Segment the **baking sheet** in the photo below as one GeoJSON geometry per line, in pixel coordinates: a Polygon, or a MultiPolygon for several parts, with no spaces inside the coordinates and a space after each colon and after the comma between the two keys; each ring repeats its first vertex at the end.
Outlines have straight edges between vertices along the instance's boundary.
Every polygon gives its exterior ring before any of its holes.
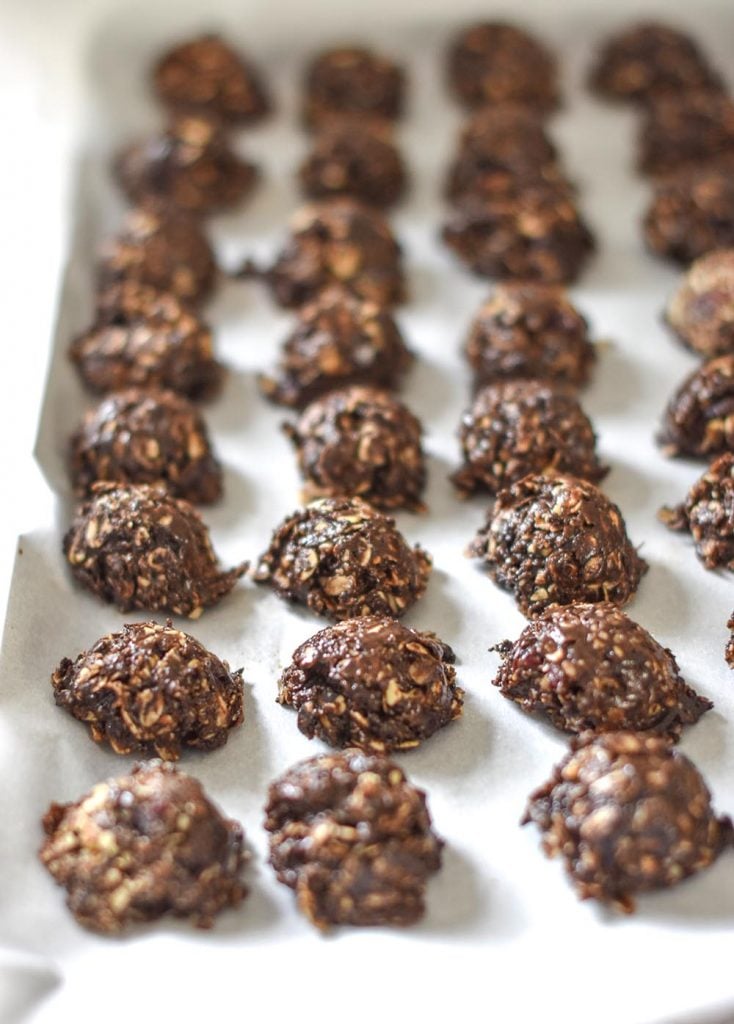
{"type": "MultiPolygon", "coordinates": [[[[275,704],[276,680],[295,646],[324,624],[247,582],[195,623],[180,624],[246,674],[246,723],[219,752],[183,756],[180,766],[198,776],[227,813],[243,822],[255,855],[249,877],[252,893],[240,912],[225,913],[207,934],[167,920],[112,941],[82,932],[63,906],[63,895],[36,861],[41,815],[50,801],[75,799],[101,778],[124,772],[133,761],[92,745],[83,727],[55,708],[48,679],[54,666],[128,620],[75,587],[66,571],[59,544],[71,507],[64,469],[65,441],[88,401],[65,359],[67,340],[90,319],[92,252],[118,221],[122,206],[107,176],[108,155],[125,137],[153,126],[160,117],[145,89],[144,71],[159,46],[187,32],[193,22],[155,16],[110,18],[89,46],[89,102],[79,156],[76,223],[37,445],[38,460],[58,499],[55,525],[20,539],[0,667],[0,764],[3,768],[0,912],[0,1017],[5,1021],[197,1019],[203,1014],[264,1012],[307,1022],[342,1013],[350,1019],[461,1016],[472,1019],[653,1022],[734,1019],[730,956],[734,919],[734,856],[724,856],[711,870],[673,891],[644,898],[635,917],[626,919],[576,900],[559,864],[543,859],[535,829],[516,826],[528,795],[566,750],[563,738],[523,715],[490,685],[498,661],[486,648],[524,627],[511,598],[493,586],[461,552],[483,518],[485,500],[457,501],[446,477],[457,461],[456,427],[470,388],[460,349],[469,320],[488,289],[456,264],[438,243],[439,185],[461,119],[441,85],[440,53],[454,24],[422,17],[414,7],[412,20],[398,12],[351,12],[361,25],[356,36],[405,58],[411,74],[411,105],[398,136],[414,180],[408,201],[391,218],[405,247],[412,299],[397,315],[418,360],[403,397],[425,424],[430,466],[427,516],[399,515],[401,529],[433,554],[436,567],[427,593],[405,621],[437,632],[458,651],[458,679],[467,691],[464,717],[399,761],[414,781],[427,789],[436,828],[447,841],[444,869],[429,886],[427,919],[409,931],[344,929],[325,939],[315,934],[268,868],[261,812],[268,781],[294,761],[325,749],[298,733],[294,715],[275,704]]],[[[719,810],[734,811],[731,678],[722,656],[733,593],[730,579],[702,570],[688,542],[655,522],[657,507],[678,500],[701,470],[697,464],[663,460],[651,437],[671,389],[696,362],[671,341],[658,319],[677,274],[643,254],[637,225],[648,191],[631,173],[635,117],[595,102],[579,85],[600,27],[580,13],[535,23],[565,60],[567,107],[551,124],[599,241],[600,253],[572,294],[604,343],[593,384],[582,396],[612,471],[604,483],[651,567],[629,612],[675,653],[688,680],[717,704],[681,743],[705,773],[719,810]]],[[[299,483],[290,446],[278,429],[286,414],[260,400],[253,374],[271,365],[290,321],[255,284],[228,284],[208,311],[230,373],[223,397],[204,410],[227,473],[225,501],[204,513],[224,563],[255,557],[266,547],[271,529],[296,506],[299,483]]],[[[264,182],[251,204],[211,224],[221,260],[232,265],[245,253],[265,257],[276,251],[298,198],[292,177],[307,143],[295,120],[299,75],[307,52],[344,36],[345,9],[339,26],[314,19],[309,25],[262,24],[262,59],[277,90],[278,114],[268,125],[238,137],[243,149],[263,166],[264,182]]],[[[713,7],[691,26],[725,69],[731,52],[732,22],[713,7]]],[[[231,18],[227,33],[252,47],[252,36],[231,18]]]]}

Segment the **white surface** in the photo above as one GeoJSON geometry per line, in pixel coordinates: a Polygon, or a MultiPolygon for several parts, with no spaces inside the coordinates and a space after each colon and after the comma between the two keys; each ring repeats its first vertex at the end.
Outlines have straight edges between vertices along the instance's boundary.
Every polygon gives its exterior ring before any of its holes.
{"type": "MultiPolygon", "coordinates": [[[[484,501],[457,502],[445,477],[456,461],[455,429],[469,389],[459,350],[469,320],[487,287],[458,268],[437,243],[439,178],[451,151],[458,117],[442,89],[438,60],[449,24],[432,27],[433,2],[389,12],[398,27],[386,30],[379,6],[317,4],[307,26],[293,20],[303,6],[284,4],[275,23],[266,4],[251,5],[252,20],[223,19],[236,38],[264,40],[262,58],[278,91],[279,116],[241,141],[265,169],[265,182],[252,204],[213,225],[223,258],[275,251],[296,198],[292,173],[306,142],[294,124],[299,58],[355,20],[359,35],[409,57],[413,100],[399,137],[415,178],[409,201],[393,218],[405,248],[414,299],[398,316],[419,359],[404,396],[425,424],[431,467],[428,517],[400,516],[402,530],[434,554],[436,569],[427,594],[406,621],[438,632],[457,649],[467,700],[464,718],[400,761],[414,781],[426,787],[437,830],[447,839],[446,866],[429,888],[429,915],[409,932],[344,930],[325,940],[314,934],[265,864],[261,812],[267,781],[294,760],[324,749],[297,733],[295,716],[274,704],[275,680],[295,645],[323,624],[247,584],[188,629],[233,664],[245,666],[247,722],[220,752],[182,759],[229,813],[242,820],[257,855],[243,912],[225,914],[211,934],[166,922],[115,941],[82,933],[63,907],[63,896],[36,862],[40,815],[51,800],[74,799],[101,777],[123,772],[131,761],[94,746],[81,727],[54,707],[47,679],[54,666],[124,620],[71,585],[58,548],[68,516],[62,460],[65,441],[86,399],[62,356],[69,335],[89,318],[91,254],[119,210],[104,164],[112,144],[155,121],[156,111],[144,88],[143,69],[160,42],[187,32],[179,4],[127,5],[125,18],[100,3],[82,18],[80,2],[14,8],[2,56],[14,89],[0,90],[23,157],[4,170],[5,264],[11,326],[2,357],[13,360],[3,412],[4,436],[16,444],[9,466],[23,483],[20,502],[6,495],[6,527],[46,527],[23,540],[12,591],[1,670],[0,765],[3,769],[0,922],[0,1019],[10,1022],[193,1020],[225,1013],[307,1021],[330,1017],[440,1020],[447,1015],[507,1021],[702,1021],[734,1019],[730,965],[734,912],[734,856],[674,891],[642,899],[637,916],[623,919],[576,901],[559,865],[541,857],[536,831],[516,827],[528,792],[545,777],[566,746],[561,737],[523,716],[489,685],[497,660],[485,650],[498,639],[517,636],[524,622],[510,599],[459,554],[483,517],[484,501]],[[55,503],[30,467],[27,454],[58,269],[72,217],[74,270],[63,302],[54,373],[44,406],[41,452],[45,471],[61,495],[55,503]],[[339,22],[331,33],[323,26],[325,10],[339,22]]],[[[613,468],[603,487],[625,512],[630,533],[652,565],[629,612],[677,653],[684,675],[717,705],[682,741],[711,783],[718,809],[734,811],[731,676],[722,659],[732,595],[730,579],[703,571],[686,539],[668,533],[654,520],[657,507],[680,498],[701,468],[663,460],[651,440],[660,409],[692,362],[659,326],[659,311],[677,275],[644,255],[636,228],[646,189],[630,175],[634,118],[594,102],[578,85],[598,28],[588,10],[544,21],[540,4],[528,5],[566,60],[568,106],[553,126],[600,243],[600,254],[573,293],[600,338],[609,339],[584,402],[600,434],[600,450],[613,468]]],[[[298,482],[291,452],[276,426],[285,417],[257,396],[252,371],[271,364],[290,318],[276,310],[256,285],[225,288],[210,311],[223,355],[233,369],[224,397],[205,411],[227,471],[225,503],[205,514],[224,561],[257,556],[273,527],[296,503],[298,482]]],[[[693,26],[726,69],[733,31],[710,7],[693,26]]]]}

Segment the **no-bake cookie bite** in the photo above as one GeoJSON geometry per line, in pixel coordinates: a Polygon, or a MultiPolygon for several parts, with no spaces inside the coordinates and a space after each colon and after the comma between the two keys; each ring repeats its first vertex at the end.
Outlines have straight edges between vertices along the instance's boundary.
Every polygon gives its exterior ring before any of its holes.
{"type": "Polygon", "coordinates": [[[116,157],[115,170],[118,181],[126,194],[133,202],[143,202],[150,197],[162,199],[193,214],[203,214],[237,205],[252,191],[259,176],[255,165],[240,158],[230,146],[228,136],[215,120],[192,116],[179,116],[173,120],[165,131],[127,147],[116,157]]]}
{"type": "Polygon", "coordinates": [[[133,925],[149,922],[167,915],[189,919],[198,927],[209,928],[222,910],[239,906],[247,892],[241,877],[247,858],[241,825],[225,817],[196,780],[170,765],[153,761],[135,766],[130,774],[100,783],[75,803],[51,804],[42,821],[46,836],[38,856],[57,883],[67,889],[67,905],[80,925],[101,934],[116,934],[133,925]]]}
{"type": "Polygon", "coordinates": [[[170,389],[191,399],[207,399],[217,393],[223,380],[224,368],[214,357],[212,333],[196,312],[170,292],[162,292],[136,281],[126,281],[101,295],[95,320],[91,327],[71,341],[69,355],[85,385],[92,391],[99,393],[114,392],[131,387],[170,389]]]}
{"type": "Polygon", "coordinates": [[[520,379],[499,381],[485,386],[476,395],[473,405],[463,416],[460,427],[460,439],[464,463],[453,475],[452,480],[462,496],[484,490],[492,495],[530,473],[561,472],[595,482],[603,478],[608,469],[597,459],[595,434],[591,423],[571,391],[541,381],[520,379]]]}
{"type": "Polygon", "coordinates": [[[169,612],[198,619],[205,607],[216,604],[229,593],[247,568],[246,562],[226,572],[221,569],[212,548],[207,529],[197,511],[185,500],[175,498],[161,485],[131,485],[97,484],[90,499],[78,507],[63,542],[64,553],[74,575],[84,586],[103,600],[114,604],[123,612],[138,609],[169,612]]]}
{"type": "Polygon", "coordinates": [[[221,38],[215,35],[206,35],[176,44],[160,57],[153,70],[153,84],[158,98],[175,114],[184,113],[211,116],[231,125],[249,124],[259,120],[269,112],[270,104],[261,79],[251,60],[237,52],[221,38]]]}
{"type": "Polygon", "coordinates": [[[397,529],[394,520],[376,510],[359,498],[325,498],[313,502],[285,519],[275,531],[269,548],[261,558],[255,574],[256,581],[269,584],[281,598],[308,606],[315,613],[336,620],[363,615],[384,615],[400,617],[425,591],[432,564],[430,556],[418,546],[411,548],[397,529]]]}
{"type": "Polygon", "coordinates": [[[242,670],[231,672],[228,666],[193,637],[174,628],[170,622],[164,626],[151,621],[125,625],[121,631],[104,636],[74,660],[64,658],[50,678],[56,703],[88,727],[93,741],[108,744],[118,754],[134,752],[153,753],[165,760],[177,760],[183,748],[209,750],[224,746],[230,730],[244,721],[242,670]]]}
{"type": "Polygon", "coordinates": [[[708,91],[697,91],[680,95],[664,95],[648,105],[640,130],[638,150],[638,169],[644,173],[659,176],[674,173],[689,166],[727,157],[734,157],[734,101],[726,95],[708,91]]]}
{"type": "Polygon", "coordinates": [[[717,817],[712,808],[709,790],[695,765],[665,738],[631,732],[615,732],[576,740],[547,783],[531,795],[524,820],[538,825],[547,857],[561,856],[580,899],[593,898],[627,913],[633,911],[638,894],[671,887],[711,865],[732,841],[732,823],[728,817],[717,817]]]}
{"type": "Polygon", "coordinates": [[[666,321],[686,347],[707,359],[724,354],[734,354],[734,248],[709,252],[694,262],[685,275],[669,302],[665,314],[666,321]]]}
{"type": "Polygon", "coordinates": [[[574,734],[622,730],[651,731],[677,741],[684,725],[694,724],[713,704],[694,692],[681,677],[674,655],[615,605],[578,603],[548,610],[529,624],[514,643],[506,641],[494,647],[504,658],[493,682],[503,694],[527,712],[545,718],[562,731],[574,734]]]}
{"type": "Polygon", "coordinates": [[[303,114],[305,122],[315,128],[339,115],[357,116],[362,122],[366,117],[389,121],[396,120],[403,111],[405,88],[405,77],[402,67],[387,57],[362,47],[342,47],[321,52],[311,63],[306,72],[304,87],[305,95],[303,114]]]}
{"type": "Polygon", "coordinates": [[[392,315],[376,303],[362,300],[339,288],[329,288],[298,311],[295,326],[283,344],[278,363],[272,374],[260,375],[258,382],[261,391],[268,400],[290,407],[301,408],[313,400],[335,389],[354,384],[370,385],[386,389],[395,389],[414,360],[392,315]]]}
{"type": "Polygon", "coordinates": [[[296,449],[300,471],[305,481],[304,500],[322,496],[359,496],[381,510],[406,509],[417,511],[423,509],[422,496],[426,480],[425,463],[421,440],[421,424],[405,405],[386,392],[362,386],[353,386],[347,389],[333,391],[309,404],[295,425],[285,424],[284,429],[296,449]]]}
{"type": "Polygon", "coordinates": [[[553,476],[529,475],[501,492],[469,549],[469,554],[482,560],[483,566],[498,585],[512,592],[521,611],[528,617],[535,617],[550,607],[582,601],[593,603],[607,601],[622,606],[631,599],[648,567],[628,539],[625,523],[619,508],[594,485],[571,476],[558,474],[553,476]]]}
{"type": "Polygon", "coordinates": [[[270,834],[270,860],[279,881],[294,889],[299,910],[321,931],[333,925],[410,925],[425,914],[425,892],[428,879],[440,868],[442,842],[433,831],[424,793],[407,780],[402,770],[389,759],[352,750],[324,755],[298,763],[269,786],[265,828],[270,834]]]}
{"type": "Polygon", "coordinates": [[[705,363],[685,379],[667,406],[657,439],[665,455],[708,459],[727,451],[734,451],[734,354],[720,356],[705,363]]]}
{"type": "Polygon", "coordinates": [[[378,207],[390,207],[402,197],[406,184],[406,170],[398,149],[386,132],[366,128],[361,122],[337,120],[333,124],[329,122],[320,127],[313,140],[312,148],[299,169],[299,179],[302,191],[309,198],[318,200],[338,196],[348,196],[378,207]]]}
{"type": "Polygon", "coordinates": [[[734,571],[734,455],[727,452],[714,460],[706,471],[692,487],[681,504],[673,508],[663,508],[658,516],[670,529],[691,534],[697,555],[707,569],[726,568],[734,571]]]}
{"type": "Polygon", "coordinates": [[[731,633],[730,637],[725,649],[725,659],[730,668],[734,669],[734,614],[733,612],[727,623],[727,627],[731,633]]]}
{"type": "Polygon", "coordinates": [[[652,253],[685,265],[716,249],[734,247],[734,163],[730,161],[717,164],[709,164],[676,173],[658,184],[643,220],[643,234],[647,246],[652,253]]]}
{"type": "Polygon", "coordinates": [[[110,395],[85,415],[83,422],[70,440],[69,465],[72,482],[78,493],[89,494],[94,483],[101,481],[124,483],[162,483],[175,496],[197,503],[212,503],[222,495],[222,469],[212,451],[207,428],[203,419],[187,399],[171,391],[131,388],[110,395]]]}
{"type": "Polygon", "coordinates": [[[589,327],[586,320],[573,305],[561,286],[508,282],[496,288],[474,318],[465,349],[465,355],[474,373],[475,388],[505,378],[537,378],[580,387],[588,381],[596,356],[595,349],[589,338],[589,327]]]}
{"type": "Polygon", "coordinates": [[[388,617],[364,616],[346,620],[319,632],[298,647],[279,681],[279,703],[296,709],[299,730],[309,738],[317,737],[333,747],[355,747],[375,753],[412,749],[462,713],[463,691],[455,684],[454,652],[433,634],[412,629],[388,617]]]}

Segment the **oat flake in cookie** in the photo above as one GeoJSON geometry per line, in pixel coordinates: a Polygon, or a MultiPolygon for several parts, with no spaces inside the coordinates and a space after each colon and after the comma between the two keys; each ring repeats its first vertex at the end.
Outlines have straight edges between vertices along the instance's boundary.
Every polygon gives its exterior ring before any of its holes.
{"type": "Polygon", "coordinates": [[[421,424],[405,405],[384,391],[358,386],[332,392],[310,404],[295,425],[285,424],[284,430],[296,449],[300,471],[305,480],[304,500],[324,496],[362,497],[381,510],[402,509],[418,511],[423,509],[422,495],[427,478],[421,439],[421,424]]]}
{"type": "Polygon", "coordinates": [[[301,189],[306,196],[316,200],[344,195],[378,207],[389,207],[400,199],[405,189],[406,171],[399,151],[386,132],[371,128],[366,130],[361,121],[337,121],[333,124],[329,123],[320,128],[314,139],[312,148],[299,170],[301,189]]]}
{"type": "Polygon", "coordinates": [[[657,440],[664,454],[670,456],[684,455],[696,458],[709,459],[724,452],[734,450],[734,353],[710,360],[684,380],[668,405],[657,440]]]}
{"type": "Polygon", "coordinates": [[[663,508],[658,516],[670,529],[683,532],[690,532],[693,538],[697,555],[707,569],[726,568],[734,571],[734,454],[725,453],[712,462],[708,469],[691,488],[684,502],[673,508],[663,508]]]}
{"type": "Polygon", "coordinates": [[[710,252],[694,262],[682,280],[667,306],[665,317],[668,324],[684,344],[695,353],[707,358],[725,354],[734,354],[734,248],[710,252]]]}
{"type": "Polygon", "coordinates": [[[76,803],[51,804],[42,821],[46,837],[39,852],[40,860],[57,882],[67,890],[67,905],[80,925],[98,933],[115,934],[132,925],[152,921],[167,915],[190,919],[197,927],[210,928],[219,912],[240,905],[247,892],[241,878],[247,857],[241,825],[224,817],[197,780],[167,764],[153,761],[135,766],[130,774],[98,784],[76,803]]]}
{"type": "Polygon", "coordinates": [[[531,795],[523,823],[534,822],[540,830],[546,856],[563,856],[567,871],[581,899],[593,898],[625,912],[634,911],[637,894],[674,886],[687,877],[710,866],[732,841],[732,823],[728,817],[715,817],[708,788],[695,765],[664,738],[632,732],[615,732],[576,740],[547,783],[531,795]]]}
{"type": "Polygon", "coordinates": [[[349,115],[359,118],[362,123],[366,117],[392,121],[401,116],[404,101],[405,79],[403,69],[389,58],[368,49],[357,47],[341,47],[321,52],[311,63],[307,70],[305,81],[304,121],[313,128],[340,115],[349,115]]]}
{"type": "Polygon", "coordinates": [[[734,162],[705,165],[689,170],[681,171],[658,184],[643,219],[643,235],[648,248],[653,253],[681,264],[686,265],[715,249],[734,247],[734,162]]]}
{"type": "Polygon", "coordinates": [[[622,606],[631,599],[648,567],[630,543],[621,511],[594,485],[571,476],[558,474],[553,476],[529,475],[501,492],[470,548],[469,554],[482,560],[484,567],[497,584],[513,593],[520,609],[527,617],[535,617],[549,607],[582,601],[593,603],[607,601],[622,606]]]}
{"type": "Polygon", "coordinates": [[[279,596],[289,601],[304,604],[317,614],[336,620],[363,615],[384,615],[400,617],[425,591],[432,564],[431,557],[418,546],[410,548],[390,517],[378,512],[359,498],[325,498],[313,502],[287,518],[275,531],[269,548],[262,557],[255,574],[256,581],[269,584],[279,596]]]}
{"type": "Polygon", "coordinates": [[[320,930],[343,924],[366,926],[413,924],[424,916],[426,881],[440,868],[442,842],[432,829],[424,792],[412,785],[394,761],[350,749],[342,753],[322,755],[296,764],[269,787],[265,827],[270,836],[270,860],[279,881],[294,889],[299,910],[320,930]]]}
{"type": "Polygon", "coordinates": [[[674,655],[613,604],[576,604],[549,609],[527,626],[516,641],[495,645],[503,660],[494,681],[504,696],[517,703],[524,711],[544,717],[556,727],[568,733],[603,732],[620,730],[651,731],[677,741],[684,725],[695,723],[713,704],[697,694],[682,679],[674,655]]]}
{"type": "Polygon", "coordinates": [[[94,483],[100,481],[123,483],[162,483],[175,496],[197,503],[212,503],[222,495],[222,468],[212,452],[206,424],[194,407],[183,397],[170,391],[133,388],[111,394],[87,414],[70,441],[70,473],[76,492],[89,495],[94,483]]]}
{"type": "Polygon", "coordinates": [[[104,636],[89,650],[81,653],[73,662],[65,657],[51,677],[56,703],[80,721],[86,723],[94,742],[108,743],[117,754],[136,752],[153,753],[166,760],[178,760],[183,747],[209,751],[227,743],[228,731],[244,721],[242,670],[231,672],[228,666],[193,637],[174,628],[170,622],[165,627],[152,621],[125,625],[121,631],[104,636]]]}
{"type": "Polygon", "coordinates": [[[596,453],[596,437],[590,422],[572,392],[534,380],[506,380],[485,386],[477,395],[473,405],[462,417],[460,435],[464,463],[451,479],[461,494],[466,496],[476,491],[484,491],[493,494],[530,473],[563,472],[597,483],[609,470],[599,462],[596,453]]]}
{"type": "Polygon", "coordinates": [[[247,562],[227,571],[221,570],[211,545],[207,529],[197,511],[186,500],[173,498],[161,485],[133,485],[97,484],[92,497],[78,508],[63,542],[63,549],[75,577],[88,589],[123,612],[139,609],[168,612],[197,619],[205,607],[216,604],[229,593],[247,568],[247,562]]]}
{"type": "Polygon", "coordinates": [[[291,663],[280,678],[278,701],[298,711],[298,729],[309,738],[317,737],[333,747],[355,747],[375,753],[412,749],[462,713],[463,691],[455,684],[454,652],[433,634],[412,629],[386,617],[364,616],[344,621],[320,631],[295,650],[291,663]]]}

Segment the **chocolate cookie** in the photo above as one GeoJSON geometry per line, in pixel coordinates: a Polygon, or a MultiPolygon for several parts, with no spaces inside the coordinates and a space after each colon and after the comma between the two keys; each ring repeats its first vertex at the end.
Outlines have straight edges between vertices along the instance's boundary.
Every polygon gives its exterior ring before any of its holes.
{"type": "Polygon", "coordinates": [[[697,555],[707,569],[726,568],[734,571],[734,454],[727,452],[714,460],[707,470],[691,488],[684,502],[675,507],[661,509],[659,517],[670,529],[690,533],[693,538],[697,555]]]}
{"type": "Polygon", "coordinates": [[[561,731],[577,734],[587,731],[598,733],[620,730],[651,731],[677,741],[684,725],[695,723],[713,704],[697,694],[682,679],[674,655],[613,604],[577,604],[548,610],[528,625],[514,644],[507,641],[494,647],[504,658],[493,682],[505,696],[517,703],[524,711],[544,717],[561,731]]]}
{"type": "Polygon", "coordinates": [[[664,738],[631,732],[614,732],[574,741],[570,754],[556,767],[550,780],[531,795],[523,823],[534,822],[541,831],[546,856],[563,856],[567,871],[581,899],[593,898],[628,913],[634,910],[637,894],[672,887],[687,877],[710,866],[732,841],[732,823],[728,817],[715,817],[709,791],[695,765],[664,738]]]}
{"type": "Polygon", "coordinates": [[[695,261],[688,271],[668,304],[665,315],[666,321],[685,345],[697,354],[707,358],[725,354],[734,354],[734,249],[712,251],[695,261]]]}
{"type": "Polygon", "coordinates": [[[74,576],[86,587],[103,600],[114,604],[123,612],[138,609],[165,611],[197,619],[205,607],[215,604],[231,591],[237,580],[247,570],[247,562],[225,572],[220,569],[210,542],[208,531],[197,511],[186,501],[172,497],[163,486],[96,484],[91,500],[80,505],[64,538],[63,549],[74,576]]]}
{"type": "Polygon", "coordinates": [[[166,915],[191,919],[197,927],[209,928],[220,910],[240,905],[247,891],[240,878],[247,858],[241,825],[225,817],[205,793],[200,782],[169,765],[154,761],[134,766],[130,774],[98,784],[77,802],[61,805],[52,802],[42,821],[46,837],[38,856],[57,883],[67,889],[67,905],[80,925],[103,934],[115,934],[134,924],[152,921],[166,915]]]}
{"type": "Polygon", "coordinates": [[[341,924],[365,926],[413,924],[425,913],[425,889],[428,878],[440,868],[442,842],[433,831],[424,793],[411,784],[397,765],[386,758],[351,750],[342,753],[321,755],[295,765],[272,784],[269,788],[265,827],[270,834],[270,860],[279,881],[295,890],[298,908],[319,929],[341,924]]]}
{"type": "Polygon", "coordinates": [[[731,635],[725,650],[725,658],[730,668],[734,669],[734,613],[733,613],[727,623],[727,628],[731,631],[731,635]]]}
{"type": "Polygon", "coordinates": [[[386,133],[380,133],[376,130],[366,130],[361,122],[338,121],[334,124],[326,123],[315,136],[311,150],[299,169],[299,178],[302,191],[307,197],[318,200],[339,196],[347,196],[378,207],[391,206],[403,196],[406,183],[406,170],[398,149],[386,133]]]}
{"type": "Polygon", "coordinates": [[[665,455],[674,456],[684,455],[696,458],[707,459],[727,451],[734,451],[734,354],[724,355],[708,361],[686,378],[669,403],[665,412],[662,426],[657,439],[665,455]]]}
{"type": "Polygon", "coordinates": [[[732,164],[705,165],[675,174],[658,185],[643,220],[643,233],[648,248],[653,253],[685,265],[715,249],[734,247],[734,174],[732,164]]]}
{"type": "Polygon", "coordinates": [[[734,100],[720,93],[701,90],[682,94],[664,95],[650,103],[640,129],[638,167],[641,172],[657,176],[670,174],[695,164],[701,164],[724,157],[734,157],[734,100]]]}
{"type": "Polygon", "coordinates": [[[393,121],[403,112],[405,88],[405,76],[402,68],[390,59],[367,49],[358,47],[345,47],[323,51],[312,61],[307,70],[305,80],[304,120],[314,128],[340,114],[393,121]]]}

